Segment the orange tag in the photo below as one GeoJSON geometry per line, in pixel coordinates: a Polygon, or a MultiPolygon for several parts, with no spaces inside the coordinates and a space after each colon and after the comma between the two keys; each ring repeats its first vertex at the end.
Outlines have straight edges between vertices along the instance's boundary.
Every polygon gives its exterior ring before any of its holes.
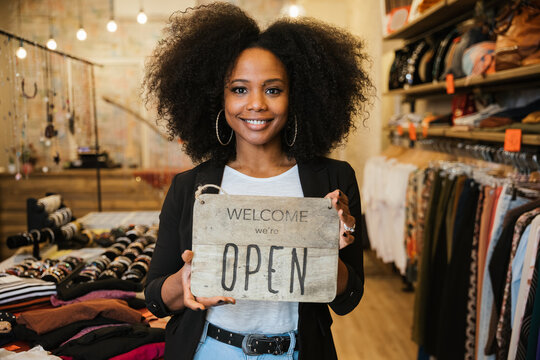
{"type": "Polygon", "coordinates": [[[507,129],[505,133],[504,148],[505,151],[512,152],[519,152],[521,148],[522,129],[507,129]]]}
{"type": "Polygon", "coordinates": [[[428,137],[428,133],[429,125],[428,123],[424,123],[422,127],[422,135],[425,139],[426,138],[428,137]]]}
{"type": "Polygon", "coordinates": [[[20,346],[16,345],[17,344],[14,344],[10,345],[4,348],[9,351],[14,351],[20,349],[20,346]]]}
{"type": "Polygon", "coordinates": [[[454,94],[455,92],[454,79],[454,75],[452,74],[448,74],[446,77],[446,90],[447,94],[454,94]]]}
{"type": "Polygon", "coordinates": [[[409,136],[410,140],[415,141],[417,140],[417,136],[416,129],[415,125],[413,123],[409,123],[409,136]]]}
{"type": "Polygon", "coordinates": [[[402,136],[404,132],[403,129],[404,128],[400,125],[398,125],[397,128],[397,132],[399,136],[402,136]]]}

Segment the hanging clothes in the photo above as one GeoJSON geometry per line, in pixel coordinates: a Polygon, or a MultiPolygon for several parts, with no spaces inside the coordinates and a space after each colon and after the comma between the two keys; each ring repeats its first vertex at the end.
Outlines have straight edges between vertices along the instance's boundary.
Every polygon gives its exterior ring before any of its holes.
{"type": "Polygon", "coordinates": [[[537,191],[520,188],[525,177],[509,179],[496,178],[480,168],[459,163],[438,162],[421,169],[381,157],[369,160],[364,177],[366,220],[373,247],[382,260],[394,262],[403,275],[403,269],[408,280],[414,283],[416,292],[413,319],[412,338],[419,346],[419,356],[433,356],[439,360],[452,359],[534,359],[537,353],[540,321],[540,296],[536,297],[538,271],[537,260],[540,237],[540,196],[537,191]],[[393,218],[392,224],[388,224],[388,218],[393,218]]]}
{"type": "Polygon", "coordinates": [[[540,206],[540,200],[536,200],[525,204],[511,210],[507,213],[504,219],[501,234],[494,248],[490,261],[488,265],[493,293],[494,305],[491,310],[491,319],[489,329],[489,335],[486,350],[489,350],[489,354],[495,354],[499,353],[500,358],[506,358],[505,354],[507,345],[504,341],[504,337],[499,330],[499,335],[497,338],[497,329],[501,315],[501,311],[505,312],[506,306],[503,308],[503,300],[508,268],[512,246],[512,241],[516,223],[521,215],[540,206]]]}
{"type": "Polygon", "coordinates": [[[386,263],[393,262],[402,274],[405,274],[407,261],[404,226],[405,222],[405,200],[410,174],[417,169],[415,165],[401,164],[392,159],[389,160],[379,155],[368,160],[364,169],[364,179],[362,188],[363,204],[366,216],[366,222],[371,245],[381,259],[386,263]]]}
{"type": "Polygon", "coordinates": [[[528,202],[528,199],[518,196],[514,198],[509,191],[510,186],[506,184],[501,188],[501,194],[498,199],[495,213],[485,261],[484,272],[484,277],[482,282],[480,314],[478,321],[477,346],[477,360],[486,359],[495,359],[493,351],[485,352],[488,345],[488,339],[490,324],[494,303],[494,298],[491,277],[487,275],[489,270],[489,266],[493,252],[503,229],[503,221],[508,211],[528,202]]]}
{"type": "Polygon", "coordinates": [[[464,358],[465,352],[465,335],[468,295],[471,273],[471,254],[473,250],[473,239],[479,211],[478,206],[482,202],[479,198],[481,193],[479,185],[473,179],[467,179],[458,204],[458,209],[455,223],[451,261],[448,267],[447,276],[444,281],[444,287],[440,309],[434,311],[433,315],[439,317],[439,328],[434,331],[437,337],[437,346],[436,351],[432,353],[441,359],[451,359],[464,358]]]}

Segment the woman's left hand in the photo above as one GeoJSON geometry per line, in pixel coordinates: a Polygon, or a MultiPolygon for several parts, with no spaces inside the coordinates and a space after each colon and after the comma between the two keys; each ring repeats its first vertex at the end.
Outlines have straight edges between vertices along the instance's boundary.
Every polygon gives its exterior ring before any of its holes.
{"type": "Polygon", "coordinates": [[[340,234],[339,249],[342,249],[347,246],[353,243],[355,238],[353,234],[356,221],[354,217],[350,213],[348,203],[348,197],[339,189],[327,194],[325,197],[331,199],[332,205],[338,212],[340,220],[340,234]],[[350,228],[347,231],[345,227],[350,228]]]}

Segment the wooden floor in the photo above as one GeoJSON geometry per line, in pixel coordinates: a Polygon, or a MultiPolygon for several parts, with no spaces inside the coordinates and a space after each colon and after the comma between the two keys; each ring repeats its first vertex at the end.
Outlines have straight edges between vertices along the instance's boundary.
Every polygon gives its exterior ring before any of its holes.
{"type": "Polygon", "coordinates": [[[366,252],[364,256],[366,278],[364,295],[358,307],[351,313],[345,316],[338,316],[333,314],[334,322],[332,328],[335,343],[340,360],[391,360],[395,359],[406,360],[417,358],[417,347],[411,339],[411,331],[414,301],[414,292],[402,292],[403,284],[400,277],[387,265],[381,263],[372,252],[366,252]]]}

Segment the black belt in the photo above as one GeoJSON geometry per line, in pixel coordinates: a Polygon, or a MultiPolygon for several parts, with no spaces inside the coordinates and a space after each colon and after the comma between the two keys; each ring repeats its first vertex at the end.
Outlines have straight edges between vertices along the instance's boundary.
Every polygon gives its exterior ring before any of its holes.
{"type": "MultiPolygon", "coordinates": [[[[281,355],[288,352],[290,344],[290,336],[273,336],[269,337],[259,334],[254,334],[244,335],[228,331],[215,326],[209,323],[206,335],[221,342],[241,348],[246,355],[259,355],[266,354],[281,355]]],[[[298,350],[298,343],[296,341],[295,350],[298,350]]]]}

